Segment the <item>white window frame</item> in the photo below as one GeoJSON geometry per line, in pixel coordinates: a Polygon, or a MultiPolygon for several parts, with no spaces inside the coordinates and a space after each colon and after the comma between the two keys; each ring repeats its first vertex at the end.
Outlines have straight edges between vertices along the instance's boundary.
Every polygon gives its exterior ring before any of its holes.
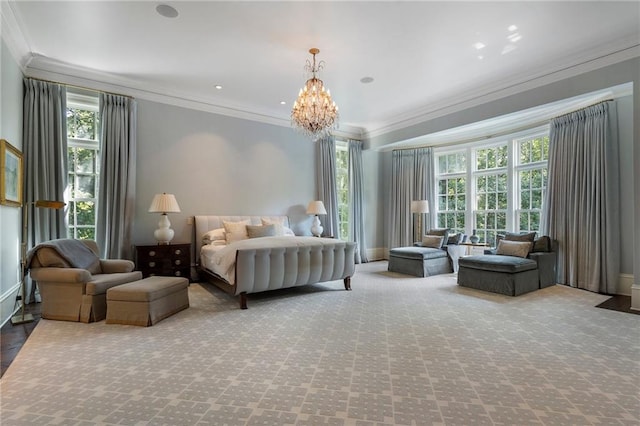
{"type": "MultiPolygon", "coordinates": [[[[527,139],[548,136],[549,126],[546,125],[498,137],[488,138],[481,141],[438,147],[434,147],[433,166],[435,171],[434,188],[434,194],[438,195],[438,180],[465,175],[467,191],[466,196],[465,233],[470,236],[475,226],[475,217],[477,210],[476,180],[478,176],[490,175],[498,171],[507,171],[507,193],[506,232],[518,232],[519,228],[520,196],[519,187],[519,172],[523,170],[544,168],[548,167],[548,161],[541,161],[524,165],[519,163],[519,149],[518,142],[527,139]],[[507,166],[503,168],[484,170],[476,170],[476,150],[498,146],[507,143],[507,166]],[[439,173],[438,157],[442,155],[446,155],[463,152],[466,156],[466,171],[462,173],[439,173]]],[[[436,201],[435,205],[436,211],[431,220],[431,226],[437,226],[437,217],[439,205],[436,201]]],[[[487,241],[488,244],[493,245],[495,241],[487,241]]]]}
{"type": "MultiPolygon", "coordinates": [[[[67,219],[69,234],[69,238],[78,238],[78,229],[93,229],[95,234],[97,222],[97,217],[99,197],[98,191],[99,185],[100,162],[99,143],[99,128],[96,128],[96,140],[72,138],[67,137],[67,142],[68,148],[84,148],[96,151],[96,162],[93,174],[95,188],[94,193],[94,197],[86,197],[78,198],[72,197],[71,188],[71,184],[68,185],[65,191],[65,200],[69,206],[75,206],[75,203],[88,201],[93,202],[94,214],[95,221],[93,225],[77,225],[75,212],[71,208],[67,210],[67,219]]],[[[67,92],[67,108],[73,108],[86,110],[99,113],[99,98],[97,94],[93,95],[88,95],[80,93],[67,92]]],[[[74,178],[74,186],[76,173],[73,164],[69,164],[68,176],[74,178]]]]}
{"type": "Polygon", "coordinates": [[[349,203],[349,173],[348,169],[349,165],[348,150],[348,143],[347,141],[335,139],[336,161],[336,187],[338,206],[338,215],[337,234],[335,237],[342,240],[347,240],[350,238],[349,231],[350,230],[349,221],[350,208],[349,203]],[[343,153],[346,152],[347,161],[345,169],[339,168],[337,157],[339,153],[343,153]],[[346,184],[346,188],[341,188],[338,184],[342,175],[344,175],[346,184]],[[345,207],[341,201],[343,195],[346,195],[347,202],[345,207]],[[346,225],[346,232],[341,232],[343,225],[346,225]],[[340,212],[346,212],[346,217],[340,212]]]}

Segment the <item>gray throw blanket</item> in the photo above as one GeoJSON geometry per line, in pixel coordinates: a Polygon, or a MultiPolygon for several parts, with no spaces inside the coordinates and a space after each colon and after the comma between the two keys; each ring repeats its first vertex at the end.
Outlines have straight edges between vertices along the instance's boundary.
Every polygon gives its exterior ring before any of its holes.
{"type": "Polygon", "coordinates": [[[26,265],[29,266],[33,257],[39,248],[48,247],[53,249],[74,268],[88,269],[99,260],[98,256],[80,240],[70,239],[55,239],[37,245],[28,252],[26,265]]]}

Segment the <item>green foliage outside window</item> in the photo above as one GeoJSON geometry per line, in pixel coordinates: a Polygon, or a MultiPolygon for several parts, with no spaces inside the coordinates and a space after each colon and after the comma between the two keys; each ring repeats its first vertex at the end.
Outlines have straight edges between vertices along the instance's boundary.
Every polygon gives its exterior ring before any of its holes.
{"type": "Polygon", "coordinates": [[[343,240],[347,240],[349,237],[349,187],[348,164],[348,151],[346,143],[337,141],[336,144],[336,182],[338,201],[338,234],[336,237],[343,240]]]}

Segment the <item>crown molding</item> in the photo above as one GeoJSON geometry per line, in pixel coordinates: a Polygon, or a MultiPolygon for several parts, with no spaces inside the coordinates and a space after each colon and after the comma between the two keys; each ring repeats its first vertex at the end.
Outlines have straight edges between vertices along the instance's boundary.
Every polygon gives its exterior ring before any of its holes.
{"type": "Polygon", "coordinates": [[[384,123],[375,124],[371,123],[366,126],[365,138],[372,138],[440,117],[533,89],[565,79],[631,59],[640,57],[640,44],[636,38],[630,37],[585,53],[571,58],[557,64],[551,72],[548,67],[540,67],[533,72],[474,89],[461,91],[457,94],[453,94],[449,99],[457,99],[453,102],[447,100],[433,103],[425,107],[402,114],[396,115],[384,123]]]}
{"type": "Polygon", "coordinates": [[[6,1],[0,1],[0,30],[1,36],[9,50],[9,51],[23,73],[24,73],[26,66],[31,59],[30,47],[26,41],[25,37],[21,30],[15,14],[13,10],[12,2],[6,1]]]}

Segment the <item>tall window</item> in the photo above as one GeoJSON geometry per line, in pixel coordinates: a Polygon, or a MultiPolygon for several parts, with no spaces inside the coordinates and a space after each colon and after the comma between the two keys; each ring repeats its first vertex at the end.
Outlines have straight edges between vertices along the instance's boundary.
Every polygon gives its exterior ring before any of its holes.
{"type": "Polygon", "coordinates": [[[436,148],[436,176],[438,201],[437,206],[437,225],[469,234],[475,229],[481,241],[491,245],[495,244],[496,235],[504,232],[533,231],[539,232],[542,207],[547,181],[547,169],[549,144],[547,128],[539,128],[515,135],[452,148],[436,148]]]}
{"type": "Polygon", "coordinates": [[[517,224],[516,229],[523,231],[538,231],[540,224],[540,220],[542,208],[542,204],[547,185],[547,167],[549,151],[549,140],[548,135],[544,134],[518,140],[517,143],[518,153],[517,157],[518,161],[517,165],[519,194],[518,207],[516,211],[517,224]]]}
{"type": "Polygon", "coordinates": [[[508,150],[506,143],[497,146],[478,148],[472,151],[475,157],[475,169],[473,175],[475,184],[476,204],[474,211],[474,227],[477,231],[480,241],[487,242],[494,242],[497,234],[506,232],[507,226],[507,211],[508,207],[507,186],[507,172],[508,150]]]}
{"type": "Polygon", "coordinates": [[[466,222],[465,217],[467,193],[466,180],[466,157],[464,152],[458,152],[457,153],[445,154],[438,157],[438,173],[437,186],[438,206],[437,219],[438,227],[443,228],[449,228],[457,232],[465,232],[465,228],[466,222]]]}
{"type": "Polygon", "coordinates": [[[336,141],[336,185],[338,204],[338,234],[337,238],[344,240],[349,239],[349,184],[348,167],[349,163],[348,152],[348,145],[346,141],[336,141]]]}
{"type": "Polygon", "coordinates": [[[99,170],[98,152],[99,146],[99,102],[98,97],[68,93],[67,98],[67,127],[68,149],[67,157],[68,167],[68,186],[64,196],[69,206],[68,213],[68,237],[79,239],[95,239],[97,197],[99,170]]]}

